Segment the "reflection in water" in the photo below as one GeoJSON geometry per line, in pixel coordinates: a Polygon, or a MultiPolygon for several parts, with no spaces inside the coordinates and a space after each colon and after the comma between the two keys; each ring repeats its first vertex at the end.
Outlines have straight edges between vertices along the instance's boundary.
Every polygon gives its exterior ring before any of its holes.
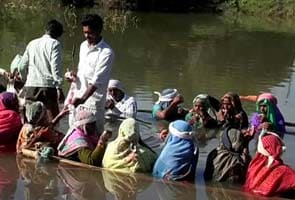
{"type": "Polygon", "coordinates": [[[186,182],[159,182],[155,182],[155,186],[158,198],[161,200],[177,200],[182,199],[187,200],[192,199],[196,199],[196,193],[197,193],[196,189],[196,185],[186,182]]]}
{"type": "Polygon", "coordinates": [[[14,154],[0,154],[0,199],[9,199],[13,198],[14,193],[16,189],[16,185],[18,174],[18,172],[16,164],[14,158],[14,154]]]}
{"type": "Polygon", "coordinates": [[[67,166],[59,164],[57,170],[57,176],[66,187],[68,189],[64,192],[63,197],[66,199],[80,200],[95,199],[99,198],[100,199],[106,199],[105,192],[106,194],[106,189],[104,188],[102,176],[100,171],[96,171],[85,169],[79,169],[67,168],[70,166],[67,166]]]}
{"type": "Polygon", "coordinates": [[[16,157],[16,161],[19,171],[21,180],[24,182],[24,199],[28,200],[41,199],[53,199],[57,196],[58,192],[57,181],[53,167],[51,167],[49,163],[38,162],[31,158],[27,158],[17,155],[16,157]]]}
{"type": "Polygon", "coordinates": [[[144,180],[143,178],[139,179],[136,174],[130,174],[117,172],[106,170],[102,170],[102,174],[104,182],[105,188],[113,195],[114,195],[115,199],[119,200],[130,199],[136,199],[138,193],[142,192],[151,184],[151,180],[144,180]]]}

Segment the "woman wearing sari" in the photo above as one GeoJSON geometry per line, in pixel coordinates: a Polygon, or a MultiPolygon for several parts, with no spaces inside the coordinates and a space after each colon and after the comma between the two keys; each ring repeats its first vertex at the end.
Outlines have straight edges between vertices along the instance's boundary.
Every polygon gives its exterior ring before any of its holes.
{"type": "Polygon", "coordinates": [[[246,171],[247,173],[247,168],[251,159],[247,152],[244,148],[244,144],[245,140],[241,131],[237,129],[233,128],[226,128],[222,133],[219,147],[218,147],[210,152],[207,159],[206,166],[204,173],[204,180],[212,180],[215,182],[224,182],[224,181],[243,184],[245,179],[246,171]]]}
{"type": "Polygon", "coordinates": [[[181,120],[177,120],[169,124],[169,135],[166,141],[166,144],[163,149],[154,166],[153,171],[153,176],[164,179],[169,180],[180,180],[194,181],[195,176],[195,172],[198,159],[198,148],[195,144],[193,138],[193,130],[191,126],[185,121],[181,120]]]}
{"type": "Polygon", "coordinates": [[[137,172],[147,173],[152,171],[153,166],[156,159],[156,154],[149,149],[140,144],[139,127],[134,118],[128,118],[123,121],[120,126],[117,138],[108,145],[104,156],[102,164],[104,168],[112,169],[119,171],[132,173],[137,172]]]}
{"type": "Polygon", "coordinates": [[[280,137],[283,137],[285,132],[286,132],[285,126],[285,122],[284,118],[279,109],[277,106],[277,100],[275,96],[270,93],[263,93],[257,97],[256,106],[256,112],[251,119],[251,124],[254,128],[256,133],[259,133],[263,128],[269,130],[274,131],[279,134],[280,137]]]}
{"type": "Polygon", "coordinates": [[[96,119],[95,115],[91,112],[83,109],[83,107],[78,107],[75,116],[75,121],[73,125],[69,130],[58,146],[58,155],[73,160],[81,162],[87,164],[97,166],[101,166],[102,159],[106,148],[107,142],[110,136],[110,133],[106,131],[98,137],[96,130],[96,119]]]}
{"type": "Polygon", "coordinates": [[[18,99],[15,93],[8,92],[4,92],[0,94],[0,122],[1,120],[0,127],[0,151],[9,150],[7,149],[11,146],[15,151],[15,146],[18,136],[20,130],[22,126],[21,116],[20,115],[19,110],[18,99]]]}
{"type": "Polygon", "coordinates": [[[218,113],[218,122],[224,126],[228,126],[240,129],[248,128],[249,123],[248,121],[248,117],[242,106],[239,96],[236,93],[228,92],[221,99],[221,108],[218,113]]]}
{"type": "Polygon", "coordinates": [[[217,126],[217,118],[216,111],[211,104],[209,99],[209,95],[205,94],[199,94],[194,98],[193,103],[193,107],[186,116],[185,119],[191,125],[197,129],[200,128],[216,128],[217,126]]]}
{"type": "Polygon", "coordinates": [[[288,192],[295,191],[295,171],[284,163],[280,158],[282,154],[286,147],[282,140],[276,133],[270,132],[263,130],[260,134],[258,141],[257,152],[250,164],[247,172],[246,181],[244,185],[244,190],[250,192],[266,196],[282,195],[288,192]]]}
{"type": "Polygon", "coordinates": [[[22,153],[22,149],[30,149],[39,150],[40,147],[45,146],[51,146],[55,151],[58,144],[61,140],[64,135],[54,130],[52,125],[54,125],[55,121],[53,124],[49,122],[47,115],[46,109],[43,103],[39,101],[26,105],[25,114],[27,121],[23,126],[19,134],[16,146],[17,153],[22,153]]]}

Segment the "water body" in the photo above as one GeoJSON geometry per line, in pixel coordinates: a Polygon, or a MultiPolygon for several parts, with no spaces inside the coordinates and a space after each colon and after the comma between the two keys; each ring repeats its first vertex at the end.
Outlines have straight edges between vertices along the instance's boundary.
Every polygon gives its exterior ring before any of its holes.
{"type": "MultiPolygon", "coordinates": [[[[295,31],[284,26],[227,21],[217,16],[186,14],[169,14],[135,13],[136,23],[108,24],[103,34],[108,43],[112,46],[116,54],[112,77],[119,79],[124,83],[127,93],[136,97],[139,109],[150,110],[155,99],[152,91],[159,91],[168,87],[175,87],[182,93],[185,98],[184,106],[191,107],[193,97],[200,93],[208,93],[218,98],[228,91],[233,91],[242,95],[257,94],[262,91],[274,93],[278,98],[280,108],[288,122],[295,122],[295,67],[293,63],[295,56],[295,31]]],[[[91,170],[53,163],[41,164],[29,159],[16,158],[15,154],[0,154],[0,199],[155,199],[262,199],[242,192],[241,187],[222,184],[214,185],[206,185],[203,180],[202,175],[205,166],[206,156],[218,143],[218,139],[211,139],[200,144],[200,155],[195,184],[164,182],[145,175],[138,174],[130,175],[119,174],[103,170],[91,170]]],[[[34,38],[39,37],[43,32],[42,25],[52,17],[59,19],[66,25],[65,33],[61,39],[64,51],[64,69],[77,66],[79,45],[83,40],[81,28],[75,19],[79,20],[80,14],[92,11],[86,9],[79,11],[76,18],[66,14],[63,9],[52,6],[46,10],[14,12],[1,11],[0,32],[0,67],[8,69],[11,61],[16,54],[23,52],[27,43],[34,38]]],[[[285,162],[295,169],[295,159],[292,154],[295,150],[295,134],[287,134],[285,138],[287,149],[283,156],[285,162]]],[[[249,115],[255,110],[255,105],[250,103],[244,103],[245,108],[249,115]]],[[[150,114],[140,114],[139,118],[150,121],[150,114]]],[[[289,128],[288,132],[295,133],[295,129],[289,128]]],[[[65,82],[65,91],[68,86],[65,82]]]]}

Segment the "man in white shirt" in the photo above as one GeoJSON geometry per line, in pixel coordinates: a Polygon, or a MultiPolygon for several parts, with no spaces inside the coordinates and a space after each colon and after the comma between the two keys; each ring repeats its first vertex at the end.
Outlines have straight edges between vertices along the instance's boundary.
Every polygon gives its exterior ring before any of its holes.
{"type": "Polygon", "coordinates": [[[63,27],[61,23],[56,20],[52,20],[47,23],[46,28],[46,32],[42,37],[32,40],[27,46],[18,69],[19,72],[26,75],[26,81],[24,89],[25,95],[25,99],[33,101],[39,101],[43,102],[47,109],[48,116],[51,120],[58,114],[59,110],[58,105],[58,101],[63,102],[64,100],[64,96],[62,90],[62,51],[61,44],[57,39],[63,34],[63,27]]]}
{"type": "Polygon", "coordinates": [[[126,118],[130,118],[130,117],[134,118],[136,117],[137,109],[137,105],[135,100],[134,97],[130,97],[126,95],[123,88],[122,83],[118,80],[111,79],[109,82],[108,87],[107,100],[105,108],[107,109],[106,115],[108,116],[112,116],[126,118]]]}
{"type": "Polygon", "coordinates": [[[70,102],[76,107],[81,104],[81,106],[95,113],[97,119],[96,124],[98,133],[101,134],[104,128],[104,118],[107,87],[111,75],[112,63],[114,58],[114,54],[112,48],[102,39],[101,32],[103,28],[103,22],[102,18],[98,15],[94,14],[87,14],[83,19],[81,23],[82,25],[84,36],[87,39],[80,45],[79,62],[77,76],[77,83],[73,93],[73,100],[70,102]]]}

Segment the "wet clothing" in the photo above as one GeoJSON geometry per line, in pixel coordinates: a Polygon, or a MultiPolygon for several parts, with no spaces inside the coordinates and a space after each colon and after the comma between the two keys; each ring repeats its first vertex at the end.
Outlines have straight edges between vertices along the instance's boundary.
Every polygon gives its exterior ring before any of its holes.
{"type": "Polygon", "coordinates": [[[22,126],[22,124],[21,117],[18,111],[18,102],[16,94],[8,92],[2,92],[4,93],[0,93],[0,139],[0,145],[5,145],[5,146],[10,144],[15,146],[19,132],[22,126]]]}
{"type": "Polygon", "coordinates": [[[251,192],[265,196],[281,195],[292,190],[293,192],[295,189],[295,171],[290,167],[283,162],[280,157],[283,152],[285,148],[283,142],[278,135],[272,132],[268,132],[264,133],[262,132],[259,137],[257,152],[250,164],[247,172],[246,181],[243,187],[245,191],[251,192]]]}
{"type": "Polygon", "coordinates": [[[285,122],[284,118],[279,109],[277,106],[277,100],[274,96],[269,93],[263,93],[258,97],[256,105],[256,109],[257,113],[254,114],[250,121],[251,121],[251,125],[255,127],[256,132],[262,131],[258,129],[259,125],[264,122],[267,122],[271,124],[270,131],[274,131],[280,135],[282,138],[286,131],[285,126],[285,122]],[[261,117],[260,105],[265,105],[266,107],[267,112],[263,120],[259,117],[261,117]]]}
{"type": "MultiPolygon", "coordinates": [[[[240,100],[238,94],[230,92],[227,92],[221,99],[221,105],[226,97],[227,98],[228,98],[233,109],[231,110],[225,118],[224,120],[219,120],[219,123],[223,125],[224,127],[228,127],[228,126],[240,129],[248,128],[249,125],[247,113],[245,112],[243,108],[240,100]]],[[[223,115],[223,113],[222,109],[220,111],[219,109],[219,114],[223,115]]]]}
{"type": "Polygon", "coordinates": [[[86,125],[90,123],[95,123],[96,119],[94,114],[88,111],[82,110],[78,110],[80,111],[76,113],[74,125],[69,129],[67,133],[58,146],[58,155],[64,157],[84,163],[97,166],[101,166],[101,162],[105,151],[105,145],[101,143],[97,145],[98,139],[93,130],[93,133],[87,133],[86,125]]]}
{"type": "Polygon", "coordinates": [[[139,132],[139,128],[136,122],[133,118],[128,118],[123,121],[120,126],[117,138],[113,141],[108,144],[102,163],[104,168],[112,169],[119,171],[132,173],[137,172],[147,173],[152,171],[153,165],[156,159],[156,154],[149,149],[139,144],[140,137],[139,132]]]}
{"type": "Polygon", "coordinates": [[[210,102],[209,95],[205,94],[200,94],[196,96],[193,101],[193,107],[197,102],[199,103],[203,106],[205,114],[203,117],[194,111],[193,109],[186,115],[185,120],[191,124],[195,129],[202,128],[217,128],[218,123],[217,120],[216,110],[213,107],[210,102]]]}
{"type": "Polygon", "coordinates": [[[245,176],[247,171],[247,168],[251,159],[249,155],[243,151],[244,149],[244,140],[242,133],[237,129],[231,128],[227,128],[222,133],[220,142],[219,147],[216,148],[209,153],[207,158],[206,167],[204,173],[204,180],[211,180],[215,182],[222,182],[227,181],[225,182],[239,183],[243,184],[245,180],[245,176]]]}
{"type": "Polygon", "coordinates": [[[184,180],[193,181],[195,177],[195,172],[198,159],[198,147],[194,144],[193,137],[192,127],[186,122],[182,120],[178,120],[173,122],[169,124],[169,135],[166,141],[166,144],[163,149],[154,166],[153,171],[153,176],[164,179],[169,180],[184,180]]]}
{"type": "Polygon", "coordinates": [[[47,121],[46,109],[43,103],[38,101],[31,104],[26,105],[26,109],[25,114],[27,121],[27,123],[23,125],[23,126],[19,134],[16,146],[17,153],[21,153],[23,149],[27,148],[28,149],[32,149],[36,150],[35,144],[38,142],[48,143],[52,147],[53,147],[55,151],[58,144],[61,140],[63,136],[61,133],[57,132],[50,127],[47,121]]]}

